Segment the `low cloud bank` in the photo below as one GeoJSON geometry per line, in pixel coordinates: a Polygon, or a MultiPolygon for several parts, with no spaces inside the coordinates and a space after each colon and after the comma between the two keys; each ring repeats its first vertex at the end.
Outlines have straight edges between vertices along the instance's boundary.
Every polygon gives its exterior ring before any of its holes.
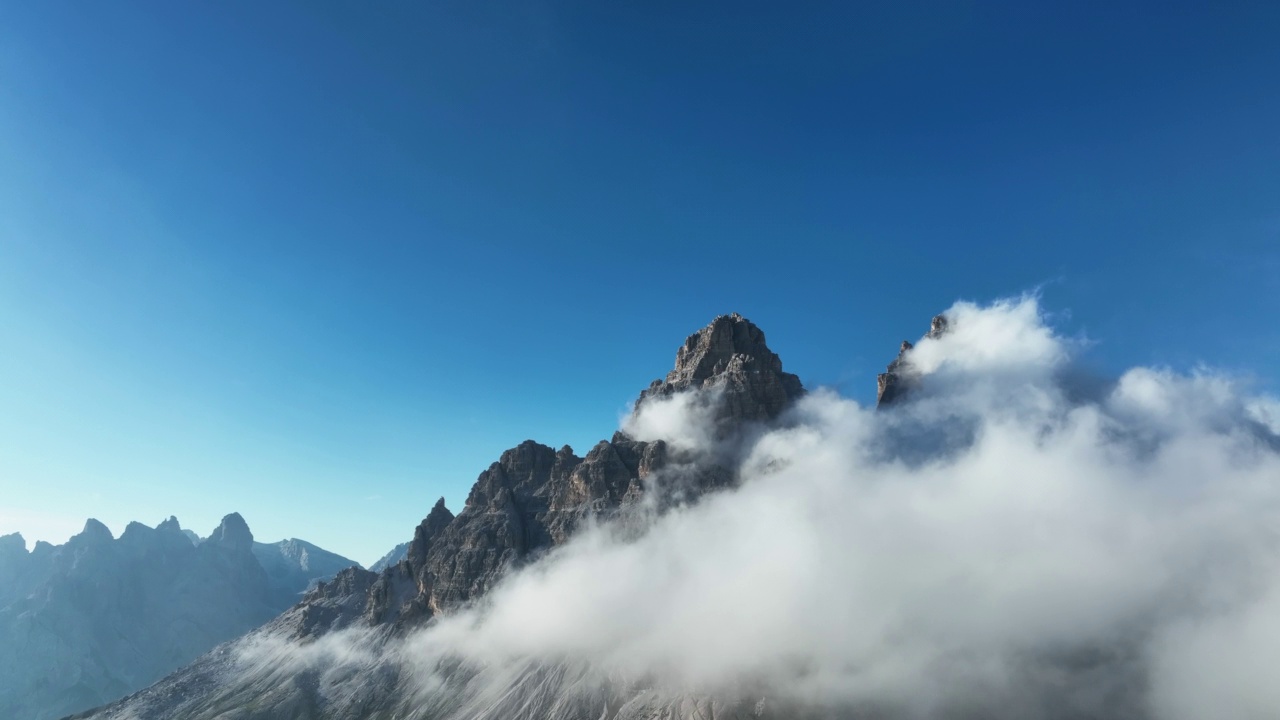
{"type": "MultiPolygon", "coordinates": [[[[880,412],[825,391],[812,393],[738,455],[741,486],[657,516],[640,536],[594,526],[534,566],[511,575],[480,604],[379,652],[411,667],[423,699],[449,685],[447,668],[471,667],[471,693],[489,676],[496,687],[536,668],[560,668],[559,686],[587,696],[627,682],[671,694],[740,695],[827,709],[858,708],[892,717],[1145,717],[1175,720],[1264,717],[1280,706],[1280,547],[1280,406],[1221,375],[1135,367],[1113,383],[1082,383],[1071,362],[1079,344],[1055,334],[1032,297],[980,306],[961,302],[948,311],[949,332],[918,342],[909,357],[921,380],[907,402],[880,412]]],[[[626,426],[631,433],[722,456],[699,420],[705,404],[681,396],[645,410],[626,426]]],[[[353,649],[337,638],[307,652],[358,664],[371,662],[362,644],[353,649]]]]}

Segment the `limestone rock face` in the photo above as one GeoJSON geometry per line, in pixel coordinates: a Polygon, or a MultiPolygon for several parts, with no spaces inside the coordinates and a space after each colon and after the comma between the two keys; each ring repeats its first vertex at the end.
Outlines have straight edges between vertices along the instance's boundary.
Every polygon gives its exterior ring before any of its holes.
{"type": "Polygon", "coordinates": [[[798,376],[783,371],[781,359],[766,346],[764,332],[740,314],[718,316],[712,323],[687,338],[678,351],[674,369],[662,380],[655,380],[641,395],[638,405],[652,398],[666,397],[685,390],[717,388],[723,392],[723,400],[716,417],[733,422],[771,420],[804,392],[798,376]]]}
{"type": "MultiPolygon", "coordinates": [[[[912,366],[910,360],[910,352],[915,346],[910,342],[905,340],[901,344],[899,354],[887,367],[885,372],[877,376],[877,407],[889,406],[905,397],[918,383],[918,375],[912,366]]],[[[949,322],[945,315],[937,315],[932,318],[930,329],[924,337],[936,339],[944,335],[949,330],[949,322]]]]}

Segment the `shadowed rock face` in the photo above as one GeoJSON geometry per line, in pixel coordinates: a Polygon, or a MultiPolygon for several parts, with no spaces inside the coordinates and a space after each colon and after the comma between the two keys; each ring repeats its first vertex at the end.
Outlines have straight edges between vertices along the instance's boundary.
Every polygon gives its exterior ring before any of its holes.
{"type": "MultiPolygon", "coordinates": [[[[682,455],[661,441],[644,442],[619,431],[580,457],[568,446],[555,449],[528,439],[508,451],[479,475],[461,511],[455,516],[440,499],[416,530],[403,560],[378,573],[351,567],[309,592],[305,599],[272,622],[263,630],[305,640],[353,625],[373,626],[392,634],[411,628],[481,597],[510,570],[567,541],[585,519],[623,517],[649,498],[659,510],[665,503],[694,501],[701,494],[734,483],[733,473],[712,459],[682,455]]],[[[721,316],[686,340],[677,353],[674,369],[643,392],[636,406],[686,390],[716,390],[713,418],[719,438],[731,436],[746,424],[774,419],[805,392],[797,376],[782,371],[781,359],[766,346],[764,332],[738,314],[721,316]]],[[[226,709],[247,705],[264,690],[251,686],[219,687],[220,667],[228,661],[226,654],[212,653],[155,687],[89,717],[169,717],[177,706],[200,718],[201,696],[218,697],[216,707],[226,709]]],[[[383,697],[370,700],[361,717],[379,716],[371,708],[392,708],[397,697],[395,687],[380,688],[383,697]]],[[[311,707],[303,696],[290,695],[288,702],[311,707]]],[[[245,718],[278,717],[266,711],[245,718]]]]}

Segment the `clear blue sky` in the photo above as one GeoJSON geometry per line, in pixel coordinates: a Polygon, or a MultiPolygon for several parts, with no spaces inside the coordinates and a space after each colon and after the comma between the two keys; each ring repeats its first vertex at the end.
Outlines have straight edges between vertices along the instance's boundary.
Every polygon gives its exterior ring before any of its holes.
{"type": "Polygon", "coordinates": [[[921,335],[930,316],[960,298],[983,300],[1043,286],[1044,304],[1096,342],[1089,361],[1109,371],[1140,363],[1220,366],[1277,386],[1280,341],[1280,3],[892,2],[870,10],[856,3],[216,2],[41,0],[0,5],[0,530],[59,542],[94,515],[119,532],[130,518],[153,524],[171,514],[205,535],[225,512],[241,511],[262,541],[297,535],[366,563],[409,535],[439,495],[459,510],[472,481],[502,450],[528,438],[583,450],[612,432],[628,401],[669,367],[681,339],[719,313],[739,310],[762,326],[786,364],[810,386],[831,385],[864,400],[901,339],[921,335]]]}

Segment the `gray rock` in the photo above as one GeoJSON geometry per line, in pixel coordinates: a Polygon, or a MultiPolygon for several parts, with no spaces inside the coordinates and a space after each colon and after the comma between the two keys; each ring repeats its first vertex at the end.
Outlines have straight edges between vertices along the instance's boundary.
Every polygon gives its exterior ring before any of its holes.
{"type": "Polygon", "coordinates": [[[321,581],[330,579],[342,570],[358,564],[351,560],[296,538],[292,538],[269,544],[253,542],[252,552],[267,574],[274,596],[272,604],[281,607],[287,607],[301,600],[305,592],[321,581]]]}
{"type": "Polygon", "coordinates": [[[720,389],[725,396],[716,419],[733,423],[772,419],[804,392],[798,376],[783,371],[781,359],[766,346],[764,332],[738,313],[716,317],[711,324],[687,338],[678,351],[674,369],[662,380],[655,380],[641,395],[638,405],[654,398],[668,397],[676,393],[691,389],[720,389]]]}

